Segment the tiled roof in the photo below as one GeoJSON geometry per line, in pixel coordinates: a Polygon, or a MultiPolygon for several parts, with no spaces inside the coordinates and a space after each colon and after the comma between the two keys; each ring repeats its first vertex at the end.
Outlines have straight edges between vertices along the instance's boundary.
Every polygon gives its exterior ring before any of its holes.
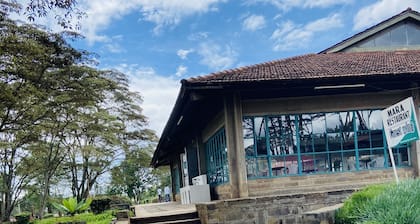
{"type": "Polygon", "coordinates": [[[405,51],[375,52],[341,53],[319,54],[310,54],[248,66],[214,73],[204,76],[195,77],[184,80],[185,83],[194,84],[227,83],[261,81],[290,80],[316,79],[346,77],[366,77],[376,75],[420,74],[420,50],[407,50],[405,51]]]}

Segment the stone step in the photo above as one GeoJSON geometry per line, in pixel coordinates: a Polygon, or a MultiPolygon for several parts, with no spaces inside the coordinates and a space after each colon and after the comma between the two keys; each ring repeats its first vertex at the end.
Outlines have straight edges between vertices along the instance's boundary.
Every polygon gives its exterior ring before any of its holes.
{"type": "Polygon", "coordinates": [[[317,223],[324,224],[334,224],[335,220],[335,214],[336,210],[337,210],[343,206],[343,203],[325,207],[315,210],[306,212],[302,214],[303,222],[303,224],[317,223]]]}
{"type": "Polygon", "coordinates": [[[157,214],[156,216],[146,217],[136,217],[130,218],[130,223],[133,224],[148,224],[155,223],[153,224],[160,223],[200,223],[199,217],[197,212],[190,212],[186,213],[177,214],[165,215],[161,215],[157,214]]]}
{"type": "Polygon", "coordinates": [[[201,224],[201,222],[199,218],[193,218],[195,219],[190,219],[178,220],[172,221],[156,222],[152,224],[201,224]]]}

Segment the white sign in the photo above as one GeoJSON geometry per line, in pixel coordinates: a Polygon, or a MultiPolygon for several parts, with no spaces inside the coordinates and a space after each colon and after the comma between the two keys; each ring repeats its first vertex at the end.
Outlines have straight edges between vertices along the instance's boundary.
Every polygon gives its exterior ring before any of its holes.
{"type": "Polygon", "coordinates": [[[417,118],[412,97],[409,97],[387,108],[382,111],[383,124],[387,142],[389,148],[402,144],[417,140],[419,139],[419,130],[418,125],[417,118]]]}

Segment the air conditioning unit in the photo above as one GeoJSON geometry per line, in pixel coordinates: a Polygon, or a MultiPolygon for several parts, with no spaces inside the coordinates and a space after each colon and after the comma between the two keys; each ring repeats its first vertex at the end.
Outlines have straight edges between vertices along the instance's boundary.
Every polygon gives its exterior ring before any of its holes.
{"type": "Polygon", "coordinates": [[[207,184],[207,177],[204,173],[204,175],[200,175],[193,178],[192,177],[192,181],[193,185],[203,185],[207,184]]]}

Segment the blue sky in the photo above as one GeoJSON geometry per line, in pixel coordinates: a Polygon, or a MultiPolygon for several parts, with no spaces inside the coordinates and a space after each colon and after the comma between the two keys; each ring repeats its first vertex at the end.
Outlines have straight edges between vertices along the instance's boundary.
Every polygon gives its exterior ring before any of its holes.
{"type": "MultiPolygon", "coordinates": [[[[74,47],[98,53],[99,69],[116,69],[130,76],[132,90],[140,92],[144,100],[143,105],[144,113],[149,119],[149,126],[160,135],[172,109],[180,87],[180,79],[207,74],[226,69],[255,64],[307,53],[316,53],[338,42],[410,7],[420,12],[420,0],[414,0],[118,0],[78,0],[79,8],[87,12],[87,17],[81,20],[81,33],[86,38],[72,43],[74,47]]],[[[57,31],[61,29],[49,17],[38,21],[57,31]]]]}

